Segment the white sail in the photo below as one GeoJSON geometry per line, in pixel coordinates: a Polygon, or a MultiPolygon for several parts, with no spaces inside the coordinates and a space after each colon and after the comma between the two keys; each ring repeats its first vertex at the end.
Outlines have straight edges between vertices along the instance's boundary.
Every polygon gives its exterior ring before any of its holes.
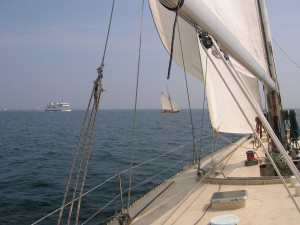
{"type": "MultiPolygon", "coordinates": [[[[187,72],[202,81],[205,75],[207,79],[206,86],[208,106],[212,125],[215,129],[222,132],[239,133],[253,133],[230,93],[212,65],[207,58],[206,54],[201,47],[194,27],[191,22],[184,19],[179,14],[178,21],[178,26],[176,30],[173,58],[178,65],[183,68],[183,63],[180,44],[182,44],[184,64],[187,72]]],[[[226,23],[226,27],[231,33],[257,62],[264,71],[269,74],[261,25],[257,2],[256,0],[229,0],[227,1],[217,0],[211,1],[203,1],[222,23],[226,23]]],[[[166,49],[170,54],[170,49],[172,37],[172,32],[175,15],[175,13],[168,10],[157,0],[149,0],[151,11],[160,37],[166,49]]],[[[210,54],[219,68],[225,80],[229,83],[234,95],[245,110],[247,118],[251,121],[252,125],[255,125],[255,120],[256,114],[240,90],[221,60],[217,57],[212,55],[211,49],[208,54],[210,54]]],[[[244,66],[238,60],[231,57],[230,52],[227,52],[248,88],[254,97],[259,106],[261,105],[258,85],[257,80],[253,74],[244,66]]]]}
{"type": "Polygon", "coordinates": [[[180,108],[170,97],[167,87],[166,87],[162,93],[161,94],[161,108],[162,112],[177,112],[181,109],[180,108]]]}
{"type": "Polygon", "coordinates": [[[176,112],[180,111],[180,107],[177,105],[173,99],[171,99],[171,101],[172,107],[174,112],[176,112]]]}
{"type": "MultiPolygon", "coordinates": [[[[207,99],[210,117],[212,126],[217,130],[221,132],[238,133],[251,133],[252,131],[249,125],[245,120],[240,110],[237,105],[234,101],[230,93],[225,86],[223,81],[217,74],[217,72],[211,62],[207,60],[206,88],[207,99]]],[[[252,124],[255,125],[255,120],[256,114],[246,99],[236,83],[232,77],[226,69],[225,65],[219,60],[213,61],[216,63],[218,68],[222,71],[222,75],[226,82],[230,84],[232,92],[245,111],[252,124]]],[[[259,102],[258,84],[256,78],[254,78],[240,74],[242,78],[247,85],[249,89],[259,102]]],[[[206,61],[207,56],[203,53],[200,54],[203,56],[203,61],[206,61]]],[[[202,64],[205,66],[205,63],[202,64]]]]}
{"type": "Polygon", "coordinates": [[[163,92],[161,94],[161,110],[172,110],[172,107],[168,93],[168,91],[166,87],[163,92]]]}
{"type": "MultiPolygon", "coordinates": [[[[223,24],[236,38],[248,52],[259,64],[267,74],[269,74],[269,70],[267,61],[262,27],[261,24],[258,1],[256,0],[229,0],[225,1],[221,0],[212,0],[210,1],[203,1],[207,6],[217,17],[223,24]]],[[[236,64],[240,71],[241,72],[247,75],[252,75],[247,70],[240,65],[236,64]]]]}
{"type": "MultiPolygon", "coordinates": [[[[180,41],[182,45],[184,62],[186,71],[190,74],[203,81],[202,68],[200,63],[200,59],[198,39],[196,32],[194,27],[189,24],[184,20],[180,17],[178,17],[178,22],[180,29],[180,35],[180,40],[179,38],[179,33],[176,29],[173,54],[173,58],[178,65],[183,69],[183,62],[182,58],[180,41]]],[[[173,25],[175,16],[174,12],[168,10],[164,8],[158,0],[149,0],[149,3],[154,21],[159,35],[164,46],[169,54],[171,51],[171,43],[173,32],[173,25]]]]}

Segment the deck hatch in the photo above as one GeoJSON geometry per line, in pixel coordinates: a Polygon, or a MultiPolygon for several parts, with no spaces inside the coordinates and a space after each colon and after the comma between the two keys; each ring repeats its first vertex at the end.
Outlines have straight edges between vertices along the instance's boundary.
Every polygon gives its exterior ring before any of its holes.
{"type": "Polygon", "coordinates": [[[247,195],[247,191],[245,190],[234,190],[236,191],[217,192],[214,193],[211,198],[211,201],[213,208],[221,210],[228,209],[232,209],[244,207],[246,205],[246,201],[248,197],[247,195]]]}

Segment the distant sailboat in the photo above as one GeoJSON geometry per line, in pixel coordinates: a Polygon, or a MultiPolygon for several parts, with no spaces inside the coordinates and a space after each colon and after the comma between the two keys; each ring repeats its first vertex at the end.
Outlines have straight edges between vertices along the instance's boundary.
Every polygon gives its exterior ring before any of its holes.
{"type": "Polygon", "coordinates": [[[174,113],[179,112],[180,108],[171,98],[168,91],[168,90],[167,86],[161,94],[161,112],[166,113],[174,113]]]}

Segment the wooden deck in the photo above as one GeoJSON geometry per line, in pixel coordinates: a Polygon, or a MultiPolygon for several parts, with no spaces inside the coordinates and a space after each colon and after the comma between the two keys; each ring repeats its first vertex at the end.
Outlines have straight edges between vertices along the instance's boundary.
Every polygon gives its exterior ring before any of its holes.
{"type": "MultiPolygon", "coordinates": [[[[213,217],[225,214],[232,214],[237,216],[240,220],[239,224],[290,224],[300,224],[300,214],[288,194],[280,180],[271,176],[261,177],[261,173],[259,165],[249,166],[245,166],[246,151],[253,149],[252,139],[247,139],[241,146],[234,150],[222,149],[214,154],[214,158],[213,162],[217,163],[217,159],[224,159],[217,166],[216,170],[204,179],[197,176],[197,167],[193,165],[189,166],[162,184],[134,203],[128,211],[132,219],[132,224],[208,224],[213,217]],[[246,190],[248,194],[248,198],[244,207],[240,208],[230,209],[230,207],[220,209],[212,206],[210,202],[213,193],[218,192],[232,191],[234,190],[246,190]]],[[[207,156],[202,162],[202,166],[208,168],[211,162],[211,156],[207,156]]],[[[258,148],[257,153],[260,157],[264,157],[264,152],[258,148]]],[[[295,190],[287,183],[293,195],[295,195],[295,190]]],[[[112,220],[109,224],[118,224],[118,220],[112,220]]],[[[300,206],[300,197],[296,196],[296,201],[300,206]]],[[[289,182],[289,177],[285,180],[289,182]]]]}

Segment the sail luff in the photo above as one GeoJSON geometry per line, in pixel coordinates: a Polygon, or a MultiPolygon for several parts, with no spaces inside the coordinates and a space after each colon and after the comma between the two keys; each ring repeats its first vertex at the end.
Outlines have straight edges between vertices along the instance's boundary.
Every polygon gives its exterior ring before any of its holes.
{"type": "MultiPolygon", "coordinates": [[[[264,82],[266,86],[272,90],[276,91],[276,84],[262,68],[257,62],[248,52],[235,37],[223,24],[211,11],[203,2],[202,0],[196,1],[185,1],[183,5],[180,10],[185,14],[189,15],[192,20],[196,22],[199,26],[211,35],[237,60],[250,71],[260,80],[264,82]]],[[[176,0],[167,0],[176,5],[178,1],[176,0]]],[[[166,3],[166,0],[160,0],[166,3]]]]}

